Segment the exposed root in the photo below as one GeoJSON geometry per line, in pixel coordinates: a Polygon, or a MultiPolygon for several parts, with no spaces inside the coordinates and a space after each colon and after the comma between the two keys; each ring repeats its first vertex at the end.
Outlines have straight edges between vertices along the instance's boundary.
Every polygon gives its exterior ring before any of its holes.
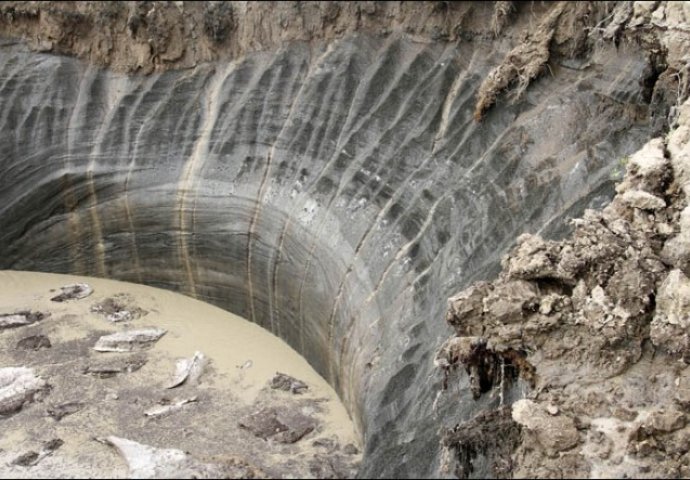
{"type": "Polygon", "coordinates": [[[449,376],[459,365],[463,365],[470,380],[470,387],[474,400],[499,385],[502,392],[519,377],[534,385],[536,377],[534,367],[525,360],[526,355],[510,348],[503,352],[496,352],[488,348],[486,339],[479,337],[453,337],[444,344],[436,355],[435,364],[444,371],[443,390],[447,389],[449,376]]]}

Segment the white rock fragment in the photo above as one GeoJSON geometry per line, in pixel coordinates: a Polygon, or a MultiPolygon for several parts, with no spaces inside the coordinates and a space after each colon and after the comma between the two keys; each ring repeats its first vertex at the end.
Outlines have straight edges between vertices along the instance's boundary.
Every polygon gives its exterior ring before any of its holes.
{"type": "Polygon", "coordinates": [[[0,329],[20,327],[30,325],[43,319],[45,315],[40,312],[21,311],[11,314],[0,314],[0,329]]]}
{"type": "Polygon", "coordinates": [[[197,383],[208,360],[202,352],[196,351],[191,359],[181,359],[176,362],[175,370],[172,381],[166,388],[171,389],[181,385],[187,381],[190,383],[197,383]]]}
{"type": "Polygon", "coordinates": [[[666,202],[662,199],[650,193],[639,190],[629,190],[618,197],[626,204],[631,207],[644,210],[657,210],[666,207],[666,202]]]}
{"type": "Polygon", "coordinates": [[[97,351],[102,352],[127,352],[139,350],[143,350],[149,348],[165,334],[166,330],[158,328],[145,328],[147,329],[131,330],[132,331],[119,332],[101,337],[93,348],[97,351]]]}
{"type": "Polygon", "coordinates": [[[224,473],[217,465],[201,463],[183,451],[176,449],[165,449],[157,448],[119,437],[111,436],[105,439],[106,443],[115,447],[128,465],[130,478],[148,479],[153,478],[217,478],[224,473]]]}
{"type": "Polygon", "coordinates": [[[36,376],[33,369],[22,367],[8,367],[4,368],[0,368],[0,416],[13,413],[21,409],[25,403],[33,401],[38,394],[48,387],[46,383],[42,378],[36,376]]]}
{"type": "Polygon", "coordinates": [[[148,417],[163,417],[182,409],[184,405],[197,402],[197,398],[196,396],[184,399],[176,399],[169,403],[165,404],[157,405],[145,411],[144,415],[148,417]]]}
{"type": "Polygon", "coordinates": [[[93,293],[93,288],[89,285],[85,283],[78,283],[76,284],[72,284],[61,287],[62,293],[52,298],[51,297],[51,301],[58,302],[63,302],[69,300],[77,299],[81,299],[87,297],[93,293]]]}

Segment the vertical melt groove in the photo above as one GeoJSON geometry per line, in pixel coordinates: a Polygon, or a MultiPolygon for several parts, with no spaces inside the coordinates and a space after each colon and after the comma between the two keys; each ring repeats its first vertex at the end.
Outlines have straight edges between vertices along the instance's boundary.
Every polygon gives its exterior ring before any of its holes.
{"type": "Polygon", "coordinates": [[[75,192],[73,181],[71,178],[73,164],[72,160],[74,152],[75,138],[82,130],[82,126],[75,124],[85,117],[81,112],[81,108],[86,102],[84,93],[88,90],[88,86],[93,82],[97,74],[97,69],[91,67],[87,67],[80,81],[76,102],[69,120],[66,134],[67,136],[67,153],[65,157],[65,169],[63,199],[67,213],[67,220],[69,227],[71,257],[74,264],[74,272],[78,274],[85,274],[86,272],[82,257],[79,253],[78,249],[79,241],[81,234],[81,224],[79,215],[76,211],[79,202],[75,192]]]}
{"type": "MultiPolygon", "coordinates": [[[[250,319],[254,324],[256,321],[252,273],[252,244],[255,233],[256,225],[261,213],[262,202],[265,192],[273,158],[275,154],[276,147],[293,117],[296,106],[297,106],[314,68],[317,65],[331,52],[333,45],[331,44],[322,55],[319,56],[315,61],[310,63],[307,73],[298,91],[292,101],[287,115],[282,127],[268,153],[265,168],[262,177],[248,234],[247,255],[247,274],[248,294],[250,310],[250,319]]],[[[270,328],[272,333],[275,333],[274,317],[271,311],[270,318],[270,328]]],[[[278,243],[282,246],[282,236],[278,243]]],[[[300,337],[303,335],[300,329],[300,337]]]]}
{"type": "Polygon", "coordinates": [[[194,232],[187,232],[188,227],[186,213],[188,200],[196,176],[208,153],[209,142],[218,113],[220,103],[218,99],[225,81],[236,66],[236,62],[230,62],[223,73],[214,72],[206,97],[206,101],[200,133],[189,160],[185,163],[178,187],[177,198],[178,199],[176,213],[178,217],[179,231],[179,246],[180,254],[185,270],[189,295],[196,298],[196,288],[192,263],[189,253],[189,246],[187,235],[194,232]]]}
{"type": "MultiPolygon", "coordinates": [[[[333,347],[334,337],[335,318],[341,299],[345,293],[347,280],[353,270],[358,257],[371,232],[381,219],[383,218],[388,206],[392,205],[394,199],[390,199],[387,204],[379,213],[375,221],[371,223],[363,235],[355,248],[352,259],[345,273],[342,278],[327,322],[328,330],[328,336],[327,340],[329,347],[333,347]]],[[[439,64],[443,66],[442,61],[443,57],[439,57],[434,68],[429,70],[421,81],[416,84],[418,85],[407,94],[408,98],[412,97],[423,85],[427,85],[427,81],[433,77],[440,69],[439,64]]],[[[399,110],[392,125],[384,134],[393,129],[405,118],[404,111],[399,110]]],[[[332,382],[336,377],[332,358],[329,357],[329,374],[332,382]]],[[[395,84],[388,88],[387,95],[391,93],[400,81],[403,76],[399,75],[395,84]]],[[[363,154],[358,155],[365,159],[367,155],[371,155],[374,147],[372,146],[363,154]]],[[[337,198],[344,187],[342,179],[335,197],[337,198]]],[[[408,142],[413,140],[408,137],[403,144],[397,148],[396,152],[403,148],[408,142]]],[[[369,116],[373,115],[373,112],[383,104],[381,100],[378,105],[370,111],[369,116]]],[[[349,322],[348,330],[354,322],[357,316],[353,316],[349,322]]],[[[321,232],[324,225],[323,221],[317,228],[317,232],[321,232]]],[[[364,122],[360,122],[360,128],[363,126],[364,122]]],[[[421,54],[422,49],[417,54],[421,54]]]]}
{"type": "MultiPolygon", "coordinates": [[[[365,124],[370,120],[385,102],[401,81],[403,76],[402,72],[406,72],[410,64],[420,56],[424,48],[420,47],[412,58],[408,60],[402,68],[398,69],[394,81],[387,85],[385,91],[373,105],[366,105],[368,109],[366,114],[357,121],[353,120],[355,102],[354,97],[350,104],[347,117],[336,142],[336,147],[333,154],[321,171],[319,176],[333,167],[344,148],[355,135],[363,129],[365,124]],[[343,135],[347,136],[343,141],[343,135]]],[[[316,234],[310,245],[308,257],[300,283],[299,292],[300,331],[303,331],[304,316],[303,311],[305,285],[311,268],[317,244],[316,239],[320,235],[325,222],[325,216],[317,226],[316,234]]],[[[371,65],[369,71],[359,83],[354,96],[361,103],[376,82],[375,78],[382,68],[382,63],[371,65]]],[[[346,185],[345,178],[348,176],[344,173],[340,176],[337,191],[326,206],[326,210],[330,207],[334,199],[339,197],[346,185]]],[[[386,55],[393,55],[389,52],[395,52],[397,42],[394,38],[382,47],[382,53],[379,57],[387,58],[386,55]]],[[[332,339],[332,327],[329,323],[333,320],[334,315],[329,319],[327,340],[329,347],[332,339]]],[[[332,359],[328,357],[328,369],[331,375],[328,380],[333,382],[334,378],[332,374],[332,359]]],[[[359,163],[354,160],[348,169],[349,173],[358,168],[359,163]]],[[[342,293],[343,284],[339,286],[338,296],[342,293]]],[[[300,338],[304,349],[304,339],[300,338]]]]}
{"type": "MultiPolygon", "coordinates": [[[[102,155],[102,143],[112,121],[116,111],[116,107],[122,100],[125,95],[124,88],[117,88],[112,102],[107,102],[107,107],[106,118],[101,123],[96,137],[93,143],[96,151],[91,153],[87,172],[88,187],[90,203],[89,207],[96,244],[95,246],[98,276],[106,277],[105,256],[105,250],[102,225],[98,210],[98,198],[95,185],[94,176],[94,169],[97,163],[98,158],[102,155]]],[[[123,83],[127,84],[126,79],[123,83]]],[[[106,77],[107,80],[112,77],[106,77]]]]}
{"type": "MultiPolygon", "coordinates": [[[[130,132],[134,130],[130,127],[125,129],[125,140],[123,143],[128,146],[127,153],[130,159],[127,169],[127,173],[124,185],[124,207],[125,215],[131,235],[131,242],[132,254],[139,283],[143,283],[143,279],[139,251],[136,238],[136,231],[132,214],[130,199],[130,185],[136,163],[138,150],[144,126],[149,123],[149,116],[153,114],[155,110],[147,113],[145,119],[140,125],[137,133],[133,140],[130,139],[130,132]]],[[[148,77],[150,78],[140,85],[140,91],[130,108],[125,125],[132,126],[136,113],[148,92],[155,87],[158,78],[154,77],[148,77]]],[[[173,92],[169,91],[166,99],[173,92]]]]}

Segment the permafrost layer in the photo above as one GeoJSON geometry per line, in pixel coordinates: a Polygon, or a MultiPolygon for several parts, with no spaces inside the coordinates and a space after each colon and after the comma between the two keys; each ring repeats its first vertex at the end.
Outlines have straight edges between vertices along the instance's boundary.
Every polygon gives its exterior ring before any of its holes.
{"type": "Polygon", "coordinates": [[[232,62],[144,76],[127,76],[90,66],[71,58],[31,53],[19,44],[0,47],[0,268],[89,274],[174,289],[220,306],[256,322],[286,339],[336,388],[364,436],[365,454],[361,475],[413,477],[435,475],[441,461],[437,417],[466,420],[482,405],[473,403],[465,387],[451,401],[432,409],[442,378],[432,365],[435,351],[450,330],[443,323],[447,297],[469,283],[496,271],[499,257],[522,232],[562,235],[565,220],[589,206],[600,207],[612,195],[617,161],[635,151],[652,135],[650,69],[645,52],[630,45],[601,45],[581,64],[576,61],[551,62],[551,73],[533,83],[520,100],[488,110],[480,124],[473,118],[476,94],[484,78],[508,53],[511,46],[481,38],[455,44],[419,43],[397,34],[382,38],[354,34],[321,46],[293,43],[273,52],[254,53],[232,62]]]}

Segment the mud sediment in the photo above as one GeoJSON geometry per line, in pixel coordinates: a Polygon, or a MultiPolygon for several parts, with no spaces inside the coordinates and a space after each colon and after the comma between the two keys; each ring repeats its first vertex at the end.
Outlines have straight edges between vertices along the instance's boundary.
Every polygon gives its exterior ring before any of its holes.
{"type": "Polygon", "coordinates": [[[0,474],[15,478],[48,478],[60,476],[167,478],[171,475],[200,478],[241,478],[314,477],[314,463],[334,466],[333,477],[354,476],[362,454],[344,448],[360,441],[333,391],[292,351],[260,329],[219,310],[188,304],[193,300],[140,286],[77,277],[93,295],[63,303],[50,302],[51,290],[76,278],[28,272],[0,272],[4,291],[0,292],[0,312],[30,303],[47,314],[38,322],[0,331],[0,418],[3,433],[0,443],[0,474]],[[110,305],[125,298],[129,309],[149,312],[141,318],[112,323],[95,306],[110,305]],[[295,376],[284,375],[300,394],[275,389],[269,372],[281,367],[295,376]],[[130,340],[105,353],[93,349],[113,332],[130,340]],[[197,351],[192,357],[178,359],[181,349],[203,348],[209,353],[208,357],[197,351]],[[239,368],[247,353],[254,355],[251,366],[239,368]],[[141,335],[142,327],[153,325],[156,335],[141,335]],[[326,452],[314,444],[330,441],[334,448],[326,452]],[[258,343],[252,349],[237,347],[242,344],[258,343]],[[49,347],[37,339],[48,338],[52,338],[49,347]],[[188,330],[182,327],[189,322],[195,325],[188,330]],[[212,325],[224,327],[219,333],[212,325]]]}

